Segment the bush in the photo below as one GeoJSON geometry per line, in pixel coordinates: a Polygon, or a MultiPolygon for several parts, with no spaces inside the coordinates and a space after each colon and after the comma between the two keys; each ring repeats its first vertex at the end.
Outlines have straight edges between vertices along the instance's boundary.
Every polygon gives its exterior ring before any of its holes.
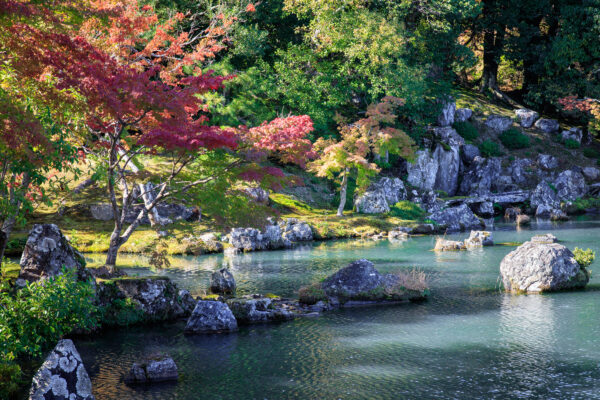
{"type": "Polygon", "coordinates": [[[592,264],[595,258],[595,253],[594,251],[590,249],[584,250],[576,247],[573,252],[575,257],[576,262],[582,267],[580,268],[586,268],[592,264]]]}
{"type": "Polygon", "coordinates": [[[19,384],[21,380],[22,376],[22,372],[20,367],[16,363],[10,362],[0,362],[0,399],[7,399],[16,398],[19,390],[19,384]]]}
{"type": "Polygon", "coordinates": [[[590,158],[600,158],[600,153],[596,150],[594,148],[590,148],[588,147],[583,149],[583,153],[585,157],[590,158]]]}
{"type": "Polygon", "coordinates": [[[472,123],[468,121],[462,122],[455,122],[453,125],[454,128],[460,136],[461,136],[466,140],[473,141],[479,137],[479,133],[476,127],[472,123]]]}
{"type": "Polygon", "coordinates": [[[526,148],[530,146],[530,141],[528,136],[522,133],[516,128],[511,128],[501,133],[499,138],[503,145],[507,148],[513,150],[526,148]]]}
{"type": "Polygon", "coordinates": [[[490,157],[499,156],[502,154],[497,143],[490,140],[485,140],[479,145],[479,149],[481,153],[484,157],[490,157]]]}
{"type": "Polygon", "coordinates": [[[98,322],[96,308],[93,304],[94,291],[90,283],[77,281],[74,271],[65,271],[60,275],[46,280],[30,283],[22,289],[12,293],[5,283],[0,290],[0,320],[0,355],[4,361],[12,361],[19,357],[38,357],[42,355],[43,351],[52,346],[64,335],[69,333],[76,329],[89,330],[95,328],[98,322]]]}
{"type": "Polygon", "coordinates": [[[577,149],[580,147],[580,143],[573,139],[566,139],[564,142],[565,147],[569,149],[577,149]]]}
{"type": "Polygon", "coordinates": [[[322,288],[320,283],[315,283],[310,285],[299,288],[299,302],[303,304],[310,305],[316,304],[318,302],[327,300],[327,296],[322,288]]]}
{"type": "Polygon", "coordinates": [[[427,213],[422,209],[416,204],[409,201],[401,201],[391,206],[389,214],[390,216],[397,217],[406,220],[419,220],[427,213]]]}

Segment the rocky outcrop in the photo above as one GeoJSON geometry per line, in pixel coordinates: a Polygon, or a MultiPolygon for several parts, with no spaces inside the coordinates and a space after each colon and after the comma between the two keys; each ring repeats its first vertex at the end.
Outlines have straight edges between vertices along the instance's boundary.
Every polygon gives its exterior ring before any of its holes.
{"type": "Polygon", "coordinates": [[[351,304],[355,301],[368,301],[372,302],[417,300],[424,299],[427,295],[429,289],[420,282],[403,281],[399,275],[388,274],[384,275],[379,273],[370,261],[362,259],[351,263],[323,281],[320,287],[329,301],[351,304]]]}
{"type": "Polygon", "coordinates": [[[251,187],[244,189],[244,191],[248,197],[249,198],[258,203],[263,204],[268,204],[269,200],[269,193],[265,189],[258,187],[251,187]]]}
{"type": "Polygon", "coordinates": [[[513,292],[527,292],[536,293],[585,287],[589,280],[589,276],[586,270],[581,268],[575,260],[573,253],[563,245],[556,243],[540,243],[532,241],[525,243],[507,255],[501,262],[500,270],[505,290],[513,292]]]}
{"type": "Polygon", "coordinates": [[[233,228],[228,236],[229,243],[236,249],[247,252],[249,251],[272,250],[291,246],[291,242],[283,240],[282,236],[281,229],[278,225],[273,224],[266,227],[264,232],[254,228],[233,228]]]}
{"type": "Polygon", "coordinates": [[[448,232],[453,232],[474,229],[481,229],[484,225],[480,219],[476,216],[466,204],[462,204],[458,206],[445,209],[432,214],[428,218],[440,225],[444,226],[448,232]]]}
{"type": "Polygon", "coordinates": [[[501,171],[501,160],[497,158],[491,158],[487,159],[482,157],[475,157],[471,166],[464,174],[460,186],[459,195],[479,196],[489,194],[493,184],[499,176],[501,171]]]}
{"type": "Polygon", "coordinates": [[[57,345],[48,356],[33,378],[32,384],[29,395],[30,400],[56,400],[60,399],[71,400],[92,400],[95,398],[92,393],[92,384],[81,358],[71,339],[64,339],[59,341],[57,345]]]}
{"type": "Polygon", "coordinates": [[[535,122],[539,118],[539,114],[533,110],[523,109],[519,109],[514,112],[520,125],[525,128],[530,128],[535,122]]]}
{"type": "Polygon", "coordinates": [[[231,311],[240,325],[254,324],[258,323],[277,322],[290,320],[294,318],[299,314],[297,309],[291,303],[268,297],[257,295],[251,295],[239,298],[229,299],[227,303],[231,311]]]}
{"type": "Polygon", "coordinates": [[[579,172],[572,170],[567,170],[560,173],[553,183],[556,189],[556,194],[559,200],[573,201],[575,199],[584,197],[588,190],[583,175],[579,172]]]}
{"type": "Polygon", "coordinates": [[[537,120],[535,123],[535,127],[545,133],[550,133],[548,134],[554,133],[558,131],[560,127],[558,121],[553,119],[545,119],[544,118],[537,120]]]}
{"type": "Polygon", "coordinates": [[[498,133],[503,132],[512,126],[512,119],[510,118],[498,115],[491,115],[486,118],[485,125],[489,128],[498,133]]]}
{"type": "Polygon", "coordinates": [[[557,158],[553,156],[545,154],[539,154],[537,160],[539,167],[545,170],[549,171],[553,170],[557,168],[559,163],[557,158]]]}
{"type": "Polygon", "coordinates": [[[303,221],[301,221],[295,218],[288,218],[280,224],[282,232],[282,237],[284,241],[288,241],[293,243],[298,242],[313,241],[313,233],[311,228],[309,224],[303,221]]]}
{"type": "Polygon", "coordinates": [[[449,98],[442,101],[442,109],[437,119],[438,125],[442,127],[451,126],[454,122],[455,115],[456,105],[452,98],[449,98]]]}
{"type": "Polygon", "coordinates": [[[408,163],[407,168],[408,173],[407,182],[414,187],[424,190],[433,190],[436,181],[437,173],[439,166],[435,161],[428,150],[420,150],[416,152],[416,157],[414,163],[408,163]]]}
{"type": "Polygon", "coordinates": [[[109,221],[113,220],[113,216],[114,214],[113,209],[111,204],[105,203],[100,203],[98,204],[94,204],[90,206],[91,217],[96,220],[105,221],[109,221]]]}
{"type": "Polygon", "coordinates": [[[53,224],[36,224],[30,231],[20,262],[21,269],[19,274],[19,278],[32,282],[43,278],[48,278],[60,274],[63,268],[76,271],[78,279],[85,281],[93,279],[85,267],[85,259],[78,251],[73,248],[57,226],[53,224]]]}
{"type": "Polygon", "coordinates": [[[492,201],[483,201],[476,203],[470,203],[469,205],[472,211],[478,216],[485,218],[492,218],[495,214],[495,212],[492,201]]]}
{"type": "Polygon", "coordinates": [[[370,186],[364,194],[358,197],[355,201],[355,208],[357,212],[365,213],[368,214],[389,212],[391,206],[402,200],[405,200],[407,195],[403,182],[397,178],[392,178],[384,177],[370,186]]]}
{"type": "Polygon", "coordinates": [[[218,294],[225,294],[230,295],[235,294],[236,290],[236,283],[232,273],[230,272],[228,268],[223,268],[219,270],[214,272],[213,272],[211,276],[210,289],[211,293],[218,294]]]}
{"type": "Polygon", "coordinates": [[[528,186],[534,182],[535,178],[533,168],[533,161],[529,159],[520,159],[516,158],[511,164],[509,168],[510,175],[513,182],[518,185],[523,186],[528,186]]]}
{"type": "Polygon", "coordinates": [[[598,180],[599,177],[600,179],[600,169],[593,167],[587,167],[583,168],[583,174],[587,180],[592,182],[598,180]]]}
{"type": "Polygon", "coordinates": [[[207,301],[199,300],[190,317],[185,328],[185,333],[220,333],[237,331],[238,327],[236,319],[227,304],[217,301],[207,301]]]}
{"type": "Polygon", "coordinates": [[[158,357],[153,357],[141,362],[133,364],[128,374],[125,376],[124,381],[129,384],[147,384],[159,382],[173,381],[177,381],[179,376],[177,366],[172,358],[168,356],[162,356],[158,357]]]}
{"type": "Polygon", "coordinates": [[[455,122],[464,122],[470,120],[473,114],[472,110],[468,108],[457,108],[455,112],[454,119],[455,122]]]}
{"type": "Polygon", "coordinates": [[[469,238],[465,239],[464,244],[467,249],[477,248],[487,246],[493,246],[494,243],[492,233],[488,231],[471,231],[469,238]]]}
{"type": "Polygon", "coordinates": [[[560,205],[560,201],[554,188],[551,187],[550,183],[546,182],[540,182],[531,195],[530,202],[531,206],[535,211],[535,215],[541,217],[548,217],[552,210],[557,209],[560,205]]]}
{"type": "Polygon", "coordinates": [[[436,243],[434,249],[434,251],[454,251],[465,250],[466,248],[464,243],[460,241],[457,241],[449,240],[441,238],[437,238],[436,243]]]}
{"type": "Polygon", "coordinates": [[[438,166],[440,166],[437,170],[436,178],[433,189],[445,191],[449,196],[453,196],[456,194],[458,187],[458,183],[459,171],[461,167],[461,160],[459,147],[455,145],[448,148],[438,144],[433,153],[433,157],[438,166]]]}
{"type": "Polygon", "coordinates": [[[561,136],[563,141],[570,140],[576,141],[577,143],[581,144],[583,137],[583,133],[581,129],[579,128],[570,128],[569,130],[565,130],[561,132],[561,136]]]}
{"type": "Polygon", "coordinates": [[[461,147],[461,158],[464,164],[469,165],[474,161],[476,157],[480,157],[481,155],[479,148],[477,146],[470,144],[465,144],[465,145],[461,147]]]}
{"type": "Polygon", "coordinates": [[[172,320],[190,315],[195,306],[195,301],[187,290],[179,290],[175,284],[167,277],[140,278],[134,277],[123,277],[97,283],[96,297],[98,305],[109,313],[119,311],[116,304],[125,300],[132,306],[132,312],[140,313],[140,318],[143,322],[172,320]]]}

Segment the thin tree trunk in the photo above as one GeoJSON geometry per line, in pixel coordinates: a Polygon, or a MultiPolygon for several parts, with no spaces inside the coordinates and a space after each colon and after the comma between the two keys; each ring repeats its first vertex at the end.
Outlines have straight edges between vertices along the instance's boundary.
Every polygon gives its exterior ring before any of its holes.
{"type": "Polygon", "coordinates": [[[497,89],[498,60],[499,54],[498,54],[501,49],[501,42],[499,36],[504,34],[491,29],[487,29],[484,34],[483,73],[481,83],[481,90],[482,92],[488,89],[497,89]]]}
{"type": "Polygon", "coordinates": [[[120,237],[120,232],[116,227],[111,235],[109,247],[107,254],[105,265],[111,273],[114,273],[116,269],[116,262],[119,249],[122,245],[120,237]]]}
{"type": "Polygon", "coordinates": [[[343,175],[340,194],[340,203],[337,212],[337,216],[343,216],[343,212],[345,207],[347,195],[347,189],[349,170],[350,169],[346,168],[343,173],[343,175]]]}

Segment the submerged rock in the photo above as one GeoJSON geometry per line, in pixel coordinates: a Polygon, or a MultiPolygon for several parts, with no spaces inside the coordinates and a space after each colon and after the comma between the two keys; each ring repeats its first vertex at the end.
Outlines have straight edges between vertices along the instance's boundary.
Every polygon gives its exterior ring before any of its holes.
{"type": "Polygon", "coordinates": [[[212,273],[211,278],[210,289],[211,293],[220,294],[235,294],[236,290],[236,283],[232,273],[230,272],[228,268],[223,268],[219,270],[212,273]]]}
{"type": "Polygon", "coordinates": [[[536,243],[550,244],[551,243],[557,243],[558,241],[557,237],[552,234],[548,233],[546,234],[541,234],[533,236],[530,240],[531,242],[536,243]]]}
{"type": "Polygon", "coordinates": [[[185,333],[217,333],[237,331],[238,327],[236,319],[227,304],[217,301],[209,301],[199,300],[190,317],[185,328],[185,333]]]}
{"type": "Polygon", "coordinates": [[[60,274],[63,268],[75,270],[78,278],[83,281],[93,279],[90,273],[85,267],[85,259],[78,251],[73,248],[57,226],[53,224],[36,224],[30,231],[20,262],[21,269],[19,275],[19,279],[23,279],[31,282],[44,278],[48,278],[60,274]]]}
{"type": "Polygon", "coordinates": [[[435,248],[434,246],[434,251],[452,251],[465,250],[466,248],[465,244],[463,242],[444,239],[439,237],[436,241],[435,248]]]}
{"type": "Polygon", "coordinates": [[[494,243],[492,233],[488,231],[471,231],[469,238],[465,239],[464,245],[469,249],[481,247],[486,246],[493,246],[494,243]]]}
{"type": "Polygon", "coordinates": [[[519,214],[516,218],[516,224],[519,225],[527,225],[531,223],[531,218],[528,216],[524,214],[519,214]]]}
{"type": "Polygon", "coordinates": [[[501,262],[500,269],[504,286],[506,291],[536,293],[585,287],[589,280],[589,273],[577,263],[572,252],[563,245],[556,243],[529,241],[520,246],[505,257],[501,262]]]}
{"type": "Polygon", "coordinates": [[[295,318],[299,313],[298,309],[294,307],[292,303],[286,302],[280,300],[262,296],[254,295],[231,299],[227,301],[228,306],[239,324],[243,325],[248,324],[286,321],[295,318]]]}
{"type": "Polygon", "coordinates": [[[124,379],[127,384],[145,384],[169,381],[178,381],[178,369],[173,359],[168,356],[162,356],[160,357],[151,358],[142,362],[133,364],[128,374],[124,379]]]}
{"type": "Polygon", "coordinates": [[[33,378],[32,384],[29,395],[29,400],[56,400],[60,399],[71,400],[95,400],[92,391],[92,384],[81,358],[71,339],[64,339],[59,342],[48,356],[33,378]]]}

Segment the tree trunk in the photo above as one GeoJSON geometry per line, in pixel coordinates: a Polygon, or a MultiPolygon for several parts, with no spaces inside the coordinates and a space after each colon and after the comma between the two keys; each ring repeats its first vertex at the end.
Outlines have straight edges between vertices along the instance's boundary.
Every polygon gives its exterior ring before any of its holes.
{"type": "Polygon", "coordinates": [[[116,262],[119,249],[121,247],[122,243],[120,236],[120,230],[115,228],[111,236],[110,241],[109,248],[107,254],[105,265],[111,273],[114,273],[116,269],[116,262]]]}
{"type": "Polygon", "coordinates": [[[499,52],[501,48],[499,36],[504,33],[497,33],[492,29],[487,29],[484,34],[483,72],[481,82],[481,90],[482,92],[488,89],[497,89],[498,60],[499,52]]]}
{"type": "Polygon", "coordinates": [[[350,169],[346,168],[343,173],[343,175],[340,194],[340,203],[337,212],[337,216],[343,216],[343,213],[346,202],[347,193],[347,189],[349,170],[350,169]]]}

